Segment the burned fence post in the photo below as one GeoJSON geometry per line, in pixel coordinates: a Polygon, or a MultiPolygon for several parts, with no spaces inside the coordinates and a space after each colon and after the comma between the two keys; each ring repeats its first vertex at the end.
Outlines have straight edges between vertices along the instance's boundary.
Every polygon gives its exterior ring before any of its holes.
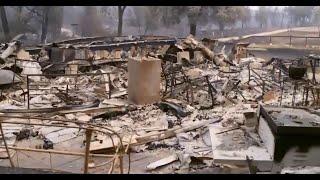
{"type": "Polygon", "coordinates": [[[272,36],[270,36],[269,38],[269,42],[271,45],[272,41],[272,36]]]}
{"type": "Polygon", "coordinates": [[[281,72],[282,74],[281,69],[282,68],[278,67],[279,71],[278,78],[278,82],[282,81],[281,80],[281,72]]]}
{"type": "MultiPolygon", "coordinates": [[[[75,76],[75,81],[74,88],[75,92],[77,90],[78,76],[75,76]]],[[[77,74],[78,74],[78,73],[77,72],[77,74]]]]}
{"type": "Polygon", "coordinates": [[[211,108],[212,106],[212,109],[214,105],[214,101],[213,88],[209,80],[209,79],[208,75],[205,76],[208,86],[208,91],[210,95],[212,102],[211,108]]]}
{"type": "Polygon", "coordinates": [[[175,76],[175,72],[173,66],[173,62],[170,63],[171,73],[170,72],[171,76],[171,79],[170,84],[171,82],[170,92],[170,96],[174,95],[173,94],[174,80],[175,76]]]}
{"type": "Polygon", "coordinates": [[[290,34],[289,39],[289,45],[291,48],[292,42],[292,36],[290,34]]]}
{"type": "Polygon", "coordinates": [[[14,84],[15,80],[14,82],[15,79],[15,75],[17,71],[16,59],[15,57],[14,64],[14,70],[12,82],[12,85],[14,85],[14,84]]]}
{"type": "Polygon", "coordinates": [[[90,151],[90,145],[92,133],[92,129],[90,128],[86,130],[86,144],[85,155],[84,170],[84,174],[87,174],[88,172],[89,155],[90,151]]]}
{"type": "Polygon", "coordinates": [[[313,83],[317,83],[316,80],[316,75],[315,77],[316,71],[316,63],[317,65],[316,59],[313,59],[312,72],[313,70],[313,80],[312,78],[313,82],[313,83]]]}
{"type": "Polygon", "coordinates": [[[111,98],[111,80],[110,73],[107,74],[108,78],[108,85],[109,87],[108,92],[108,96],[110,100],[111,98]]]}
{"type": "Polygon", "coordinates": [[[273,64],[271,72],[272,76],[273,77],[271,77],[274,82],[275,80],[275,68],[273,64]]]}
{"type": "Polygon", "coordinates": [[[302,98],[302,106],[304,104],[305,100],[304,101],[306,90],[306,89],[303,85],[302,89],[303,87],[302,98]]]}
{"type": "Polygon", "coordinates": [[[248,65],[248,85],[250,83],[251,79],[250,65],[249,63],[248,65]]]}
{"type": "Polygon", "coordinates": [[[30,86],[29,81],[29,77],[27,74],[27,108],[30,109],[30,89],[29,84],[30,86]]]}
{"type": "Polygon", "coordinates": [[[262,97],[265,93],[265,84],[266,86],[265,80],[261,79],[262,81],[262,97]]]}
{"type": "Polygon", "coordinates": [[[316,102],[317,106],[319,106],[319,101],[320,95],[319,88],[316,88],[317,96],[317,104],[316,102]]]}
{"type": "Polygon", "coordinates": [[[294,81],[294,87],[292,101],[292,106],[296,105],[295,104],[295,99],[297,87],[298,86],[297,81],[294,81]]]}
{"type": "Polygon", "coordinates": [[[306,107],[308,104],[308,99],[309,91],[309,87],[306,87],[306,92],[305,105],[306,107]]]}
{"type": "Polygon", "coordinates": [[[305,40],[305,46],[307,49],[307,41],[308,37],[306,37],[305,40]]]}
{"type": "Polygon", "coordinates": [[[66,95],[68,95],[69,88],[69,84],[67,84],[66,91],[66,95]]]}
{"type": "Polygon", "coordinates": [[[4,132],[3,131],[2,123],[2,119],[0,119],[0,129],[2,137],[5,147],[7,153],[10,163],[11,167],[15,167],[14,166],[10,153],[8,146],[6,141],[4,132]]]}
{"type": "Polygon", "coordinates": [[[281,83],[280,81],[281,92],[280,99],[280,107],[282,104],[283,95],[284,89],[284,81],[283,79],[281,83]]]}

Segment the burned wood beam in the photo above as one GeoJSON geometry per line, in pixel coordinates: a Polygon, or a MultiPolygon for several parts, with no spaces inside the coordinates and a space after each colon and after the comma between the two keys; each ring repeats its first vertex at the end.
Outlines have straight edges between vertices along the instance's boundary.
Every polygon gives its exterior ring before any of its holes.
{"type": "Polygon", "coordinates": [[[69,110],[84,109],[93,107],[97,107],[100,103],[100,102],[101,101],[97,100],[92,103],[93,104],[85,105],[69,105],[62,107],[53,108],[49,108],[31,109],[4,109],[0,110],[0,113],[49,113],[62,111],[69,110]]]}
{"type": "MultiPolygon", "coordinates": [[[[125,40],[119,42],[133,42],[137,40],[126,40],[124,39],[128,39],[128,36],[96,36],[94,37],[88,37],[78,38],[66,40],[56,42],[54,43],[60,45],[63,44],[75,44],[80,43],[84,44],[88,43],[88,44],[96,41],[96,42],[100,41],[106,43],[110,43],[118,41],[114,39],[118,38],[122,38],[125,40]]],[[[148,41],[160,40],[173,39],[166,36],[152,36],[152,38],[145,36],[141,36],[137,39],[148,41]]],[[[51,46],[53,43],[48,43],[47,46],[51,46]]]]}
{"type": "Polygon", "coordinates": [[[139,41],[125,42],[113,43],[98,45],[83,46],[83,47],[80,46],[79,48],[89,48],[89,49],[94,51],[95,50],[109,50],[109,51],[115,48],[129,48],[133,46],[139,46],[154,45],[152,46],[159,45],[171,45],[176,43],[176,41],[175,40],[171,40],[167,39],[169,40],[154,40],[150,41],[146,40],[139,41]]]}
{"type": "Polygon", "coordinates": [[[210,120],[198,123],[194,123],[194,125],[183,127],[179,127],[173,128],[169,130],[162,132],[152,133],[141,136],[136,138],[137,141],[138,142],[131,145],[142,144],[143,144],[154,141],[158,141],[160,140],[169,138],[174,136],[179,133],[191,131],[208,125],[212,123],[217,123],[221,121],[223,119],[212,119],[210,120]]]}
{"type": "Polygon", "coordinates": [[[111,110],[111,108],[107,110],[107,111],[92,117],[92,119],[99,119],[97,118],[109,119],[113,117],[120,116],[118,115],[123,115],[129,112],[130,111],[136,110],[136,108],[130,108],[121,107],[117,108],[112,108],[111,110]]]}
{"type": "Polygon", "coordinates": [[[189,36],[182,42],[186,45],[190,46],[194,49],[200,49],[200,50],[206,58],[213,62],[215,65],[220,66],[224,66],[227,64],[221,59],[217,57],[214,52],[210,50],[210,49],[200,42],[196,41],[193,37],[194,36],[189,36]]]}
{"type": "MultiPolygon", "coordinates": [[[[98,36],[94,37],[90,37],[78,38],[66,40],[55,42],[57,44],[67,44],[82,43],[87,43],[85,42],[89,43],[93,41],[101,41],[105,40],[110,41],[112,40],[112,37],[104,36],[98,36]]],[[[46,44],[46,45],[50,45],[53,43],[48,43],[50,44],[46,44]]]]}

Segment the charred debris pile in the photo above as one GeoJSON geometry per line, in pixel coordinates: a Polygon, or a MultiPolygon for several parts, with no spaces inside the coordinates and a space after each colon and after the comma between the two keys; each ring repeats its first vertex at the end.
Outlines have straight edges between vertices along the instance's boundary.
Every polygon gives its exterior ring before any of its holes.
{"type": "MultiPolygon", "coordinates": [[[[249,44],[244,43],[224,42],[207,38],[199,40],[191,36],[181,39],[158,36],[93,37],[74,39],[31,47],[25,47],[21,35],[6,43],[0,45],[1,62],[0,77],[1,93],[0,105],[1,143],[0,154],[2,159],[1,166],[45,168],[60,171],[92,173],[96,172],[115,173],[140,172],[133,164],[131,157],[156,155],[153,160],[144,163],[141,172],[174,172],[178,173],[193,172],[209,167],[224,167],[215,162],[213,143],[210,129],[222,129],[216,134],[227,134],[234,131],[246,134],[257,134],[257,110],[263,105],[282,106],[300,106],[316,108],[319,104],[319,89],[316,70],[320,58],[314,55],[289,60],[274,58],[270,60],[248,55],[246,48],[249,44]],[[54,159],[53,154],[64,156],[74,156],[83,157],[80,164],[65,168],[60,164],[69,158],[54,159]],[[43,161],[50,165],[44,167],[21,155],[22,152],[33,157],[41,154],[50,153],[50,159],[46,155],[43,161]]],[[[233,148],[247,148],[253,146],[264,146],[252,136],[237,137],[229,139],[229,144],[234,143],[233,148]]]]}

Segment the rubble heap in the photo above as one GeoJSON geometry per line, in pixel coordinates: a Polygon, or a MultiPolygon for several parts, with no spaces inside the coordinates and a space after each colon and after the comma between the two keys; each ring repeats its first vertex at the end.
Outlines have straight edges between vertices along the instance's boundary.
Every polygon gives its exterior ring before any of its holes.
{"type": "MultiPolygon", "coordinates": [[[[217,168],[223,171],[231,166],[223,165],[224,153],[240,154],[239,158],[244,161],[242,151],[249,152],[264,151],[265,147],[261,142],[256,130],[258,111],[260,105],[318,106],[320,97],[314,95],[312,100],[310,94],[318,93],[314,65],[296,78],[292,78],[291,73],[298,75],[292,70],[294,61],[277,59],[268,60],[236,54],[227,54],[223,48],[217,52],[217,45],[198,40],[192,36],[179,40],[167,37],[142,37],[97,37],[73,39],[44,45],[39,47],[24,47],[22,42],[17,38],[1,47],[1,100],[0,104],[1,138],[0,156],[6,159],[0,160],[1,166],[21,166],[50,169],[56,171],[102,173],[148,173],[188,173],[217,168]],[[74,159],[75,156],[83,156],[84,160],[74,159]],[[45,165],[39,163],[39,157],[45,165]],[[50,157],[55,153],[58,157],[50,157]],[[49,159],[46,152],[51,154],[49,159]]],[[[310,56],[296,62],[306,64],[316,62],[319,58],[310,56]]]]}

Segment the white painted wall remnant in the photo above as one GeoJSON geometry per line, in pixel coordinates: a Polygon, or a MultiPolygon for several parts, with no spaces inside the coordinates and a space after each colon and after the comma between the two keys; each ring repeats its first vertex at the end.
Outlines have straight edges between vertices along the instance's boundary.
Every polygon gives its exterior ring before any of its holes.
{"type": "Polygon", "coordinates": [[[4,85],[13,83],[13,79],[14,77],[14,82],[21,82],[21,79],[13,72],[9,70],[6,70],[0,69],[0,85],[4,85]]]}
{"type": "MultiPolygon", "coordinates": [[[[42,74],[41,67],[38,62],[25,61],[21,61],[19,66],[24,69],[23,70],[21,73],[21,75],[38,74],[42,74]]],[[[39,76],[34,76],[29,78],[33,80],[34,81],[40,81],[41,79],[41,77],[39,76]]],[[[18,65],[18,62],[17,63],[18,65]]]]}

